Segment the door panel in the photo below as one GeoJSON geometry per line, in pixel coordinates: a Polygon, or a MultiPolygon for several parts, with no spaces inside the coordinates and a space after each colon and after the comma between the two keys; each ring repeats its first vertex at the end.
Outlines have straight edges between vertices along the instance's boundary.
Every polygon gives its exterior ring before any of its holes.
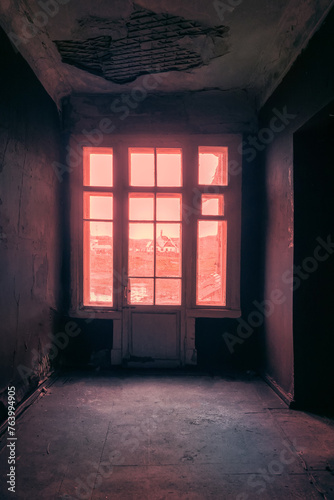
{"type": "Polygon", "coordinates": [[[166,360],[174,360],[179,358],[179,322],[177,313],[141,313],[133,312],[131,315],[131,355],[138,357],[150,357],[157,360],[161,359],[166,360]]]}

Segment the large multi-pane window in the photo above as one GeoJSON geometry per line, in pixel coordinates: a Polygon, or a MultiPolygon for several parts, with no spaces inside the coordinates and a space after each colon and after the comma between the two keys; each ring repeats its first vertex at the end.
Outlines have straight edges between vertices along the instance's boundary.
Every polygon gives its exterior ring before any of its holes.
{"type": "Polygon", "coordinates": [[[229,175],[229,147],[219,145],[215,146],[197,144],[190,155],[188,147],[138,147],[130,144],[122,152],[117,148],[84,148],[83,160],[82,261],[82,303],[84,307],[94,307],[112,309],[121,303],[136,307],[183,306],[201,309],[232,309],[237,307],[239,290],[239,264],[238,260],[240,240],[240,207],[240,182],[229,175]],[[121,277],[121,293],[118,285],[121,277]],[[117,248],[119,257],[115,258],[117,248]]]}

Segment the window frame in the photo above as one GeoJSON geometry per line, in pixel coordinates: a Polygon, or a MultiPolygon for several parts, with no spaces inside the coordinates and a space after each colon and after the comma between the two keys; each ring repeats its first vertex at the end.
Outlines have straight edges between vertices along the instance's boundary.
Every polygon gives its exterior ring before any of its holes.
{"type": "MultiPolygon", "coordinates": [[[[77,317],[90,313],[97,318],[120,318],[123,308],[123,285],[122,258],[125,253],[123,246],[116,243],[123,240],[122,227],[127,221],[128,212],[127,201],[128,192],[134,192],[128,181],[128,148],[143,147],[165,148],[182,148],[183,174],[183,186],[179,188],[182,195],[183,214],[182,219],[182,305],[185,309],[187,317],[240,317],[240,262],[241,240],[241,168],[238,147],[241,142],[241,136],[237,134],[202,135],[196,134],[161,135],[157,134],[147,135],[105,135],[101,144],[95,146],[88,142],[86,137],[76,135],[70,137],[69,148],[78,151],[78,144],[81,149],[78,153],[79,160],[70,163],[70,177],[69,188],[70,200],[71,278],[71,298],[70,313],[77,317]],[[83,173],[83,148],[88,148],[84,151],[96,149],[102,152],[104,148],[113,149],[113,192],[114,204],[113,208],[114,230],[114,269],[116,269],[116,287],[112,307],[90,306],[83,305],[83,173]],[[197,259],[192,258],[195,252],[197,257],[197,219],[217,219],[217,216],[199,216],[198,207],[194,206],[194,194],[199,193],[210,194],[198,182],[198,146],[228,147],[228,186],[219,187],[217,191],[224,193],[225,211],[223,218],[228,221],[227,235],[226,296],[226,306],[196,305],[196,269],[197,259]],[[185,207],[189,208],[189,214],[185,213],[185,207]]],[[[157,311],[180,306],[147,306],[157,311]]],[[[145,311],[145,306],[136,306],[141,308],[145,311]]],[[[167,193],[169,188],[163,188],[167,193]]]]}
{"type": "Polygon", "coordinates": [[[105,148],[83,147],[83,159],[82,166],[83,164],[82,181],[82,229],[80,258],[81,260],[81,270],[79,278],[80,280],[80,303],[82,304],[82,308],[97,308],[95,309],[103,308],[114,309],[115,296],[114,291],[114,226],[115,216],[114,211],[115,205],[114,190],[115,192],[114,179],[114,152],[113,147],[105,148]],[[112,218],[104,221],[107,222],[111,222],[112,226],[112,231],[113,253],[112,260],[113,266],[112,305],[104,306],[102,303],[98,304],[84,304],[85,300],[84,298],[87,293],[86,288],[88,287],[87,282],[89,282],[89,278],[85,276],[85,268],[86,266],[84,256],[84,227],[86,221],[95,220],[90,217],[88,219],[85,217],[84,202],[85,194],[95,194],[103,196],[107,196],[111,195],[112,199],[112,218]],[[101,154],[112,154],[112,181],[111,186],[100,186],[85,184],[84,182],[85,170],[89,168],[89,155],[97,151],[101,154]]]}

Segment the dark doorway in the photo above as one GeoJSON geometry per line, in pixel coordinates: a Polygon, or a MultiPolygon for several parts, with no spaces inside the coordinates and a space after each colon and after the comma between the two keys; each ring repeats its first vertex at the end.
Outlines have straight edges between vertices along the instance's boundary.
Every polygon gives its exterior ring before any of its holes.
{"type": "Polygon", "coordinates": [[[334,237],[334,101],[294,134],[294,269],[293,277],[294,303],[293,322],[294,326],[295,402],[298,407],[329,412],[334,412],[334,237]]]}

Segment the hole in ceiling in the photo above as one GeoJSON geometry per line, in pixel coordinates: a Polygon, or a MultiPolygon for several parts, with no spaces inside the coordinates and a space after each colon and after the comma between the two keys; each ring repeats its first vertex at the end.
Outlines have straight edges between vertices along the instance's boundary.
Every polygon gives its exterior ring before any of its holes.
{"type": "Polygon", "coordinates": [[[201,23],[166,13],[156,13],[138,6],[134,4],[134,10],[129,18],[113,21],[109,19],[91,17],[79,20],[80,31],[80,40],[54,40],[63,62],[102,77],[115,83],[122,84],[133,81],[138,77],[145,74],[172,71],[184,71],[207,64],[211,60],[227,53],[229,49],[227,39],[229,28],[223,25],[212,27],[206,26],[201,23]]]}

